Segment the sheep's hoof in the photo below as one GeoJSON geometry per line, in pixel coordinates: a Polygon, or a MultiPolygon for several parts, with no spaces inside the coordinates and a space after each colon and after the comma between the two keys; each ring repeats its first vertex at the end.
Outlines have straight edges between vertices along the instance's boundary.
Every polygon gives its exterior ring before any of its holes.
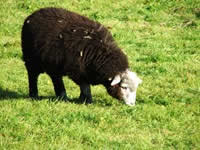
{"type": "Polygon", "coordinates": [[[81,97],[79,99],[80,103],[87,104],[87,105],[92,103],[92,99],[89,99],[81,97]]]}
{"type": "Polygon", "coordinates": [[[66,92],[64,91],[62,92],[61,92],[58,94],[56,94],[56,99],[59,100],[64,101],[68,101],[69,99],[67,96],[66,92]]]}
{"type": "Polygon", "coordinates": [[[33,100],[41,100],[43,98],[40,96],[31,96],[29,97],[33,100]]]}
{"type": "Polygon", "coordinates": [[[85,102],[85,104],[92,104],[92,100],[91,99],[87,99],[85,102]]]}
{"type": "Polygon", "coordinates": [[[61,101],[68,101],[70,99],[65,95],[61,96],[57,96],[57,99],[61,101]]]}

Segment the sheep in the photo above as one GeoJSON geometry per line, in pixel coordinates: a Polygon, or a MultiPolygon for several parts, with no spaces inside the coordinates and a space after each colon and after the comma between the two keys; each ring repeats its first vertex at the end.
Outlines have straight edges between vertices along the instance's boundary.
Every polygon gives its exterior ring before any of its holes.
{"type": "Polygon", "coordinates": [[[102,84],[106,88],[108,93],[113,97],[120,100],[124,100],[127,105],[135,106],[136,92],[138,86],[142,81],[135,73],[130,71],[127,57],[117,45],[111,34],[106,27],[99,23],[79,14],[60,8],[49,7],[47,8],[42,8],[34,12],[25,19],[22,29],[21,35],[23,59],[28,74],[29,90],[29,96],[33,98],[38,98],[38,93],[37,80],[40,73],[45,73],[49,75],[53,83],[56,96],[60,98],[68,99],[62,77],[67,76],[75,82],[80,88],[80,101],[88,104],[92,103],[91,89],[89,85],[95,85],[102,84]]]}

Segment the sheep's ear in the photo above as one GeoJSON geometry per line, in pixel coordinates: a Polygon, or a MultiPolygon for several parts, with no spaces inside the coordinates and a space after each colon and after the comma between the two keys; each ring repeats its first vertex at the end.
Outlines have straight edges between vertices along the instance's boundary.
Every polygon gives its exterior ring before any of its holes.
{"type": "Polygon", "coordinates": [[[120,83],[121,79],[119,75],[116,75],[112,81],[111,84],[111,86],[113,86],[119,83],[120,83]]]}

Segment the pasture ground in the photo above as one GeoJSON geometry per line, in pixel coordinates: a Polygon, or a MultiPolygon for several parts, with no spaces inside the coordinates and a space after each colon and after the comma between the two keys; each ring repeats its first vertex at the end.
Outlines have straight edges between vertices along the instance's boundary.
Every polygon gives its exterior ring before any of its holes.
{"type": "Polygon", "coordinates": [[[92,0],[75,0],[71,1],[65,0],[26,1],[12,0],[1,1],[0,2],[0,149],[4,150],[13,149],[200,149],[200,4],[199,0],[160,0],[156,1],[146,0],[128,0],[124,1],[108,0],[110,1],[100,0],[96,1],[92,0]],[[92,91],[94,103],[90,105],[79,104],[75,102],[79,95],[79,87],[66,77],[64,79],[68,95],[72,100],[68,102],[56,101],[50,100],[54,95],[53,87],[50,78],[44,74],[39,77],[39,95],[45,97],[39,101],[31,100],[28,96],[27,74],[22,59],[20,34],[23,20],[34,11],[42,7],[51,6],[62,7],[79,13],[97,21],[109,27],[114,37],[121,48],[125,51],[128,56],[131,69],[136,72],[143,80],[142,85],[138,88],[137,99],[137,103],[135,107],[130,107],[110,97],[102,86],[98,86],[92,87],[92,91]]]}

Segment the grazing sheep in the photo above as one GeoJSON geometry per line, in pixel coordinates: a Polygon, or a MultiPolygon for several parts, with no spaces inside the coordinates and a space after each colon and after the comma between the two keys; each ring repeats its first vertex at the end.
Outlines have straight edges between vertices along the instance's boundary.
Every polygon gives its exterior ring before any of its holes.
{"type": "Polygon", "coordinates": [[[40,73],[46,72],[51,77],[55,90],[56,96],[63,98],[67,98],[66,92],[62,78],[65,74],[80,86],[80,101],[88,103],[92,103],[92,99],[90,85],[103,84],[110,95],[118,99],[123,99],[127,105],[135,105],[136,94],[136,90],[141,81],[134,72],[129,71],[127,57],[120,49],[115,42],[111,34],[104,26],[97,22],[93,21],[88,18],[61,8],[42,8],[26,18],[22,31],[22,46],[23,58],[28,73],[29,85],[29,97],[38,97],[37,79],[40,73]]]}

